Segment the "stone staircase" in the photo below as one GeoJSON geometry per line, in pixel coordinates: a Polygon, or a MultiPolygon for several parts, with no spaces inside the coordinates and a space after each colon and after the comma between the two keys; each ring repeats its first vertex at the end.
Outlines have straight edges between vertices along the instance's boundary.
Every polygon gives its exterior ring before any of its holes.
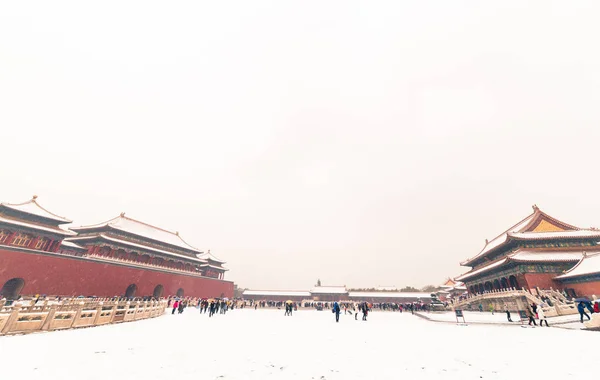
{"type": "Polygon", "coordinates": [[[563,294],[553,289],[547,290],[536,289],[533,293],[526,289],[508,288],[510,289],[495,290],[480,294],[472,295],[467,298],[455,301],[452,305],[454,309],[467,309],[478,310],[480,304],[484,312],[492,308],[499,313],[507,308],[512,311],[522,310],[526,310],[528,304],[545,305],[543,309],[547,317],[573,314],[577,313],[575,304],[567,299],[563,294]]]}

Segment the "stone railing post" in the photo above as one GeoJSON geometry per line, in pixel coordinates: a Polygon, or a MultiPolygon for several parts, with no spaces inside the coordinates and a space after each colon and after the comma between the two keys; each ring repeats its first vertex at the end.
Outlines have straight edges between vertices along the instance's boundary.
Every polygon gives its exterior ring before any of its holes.
{"type": "Polygon", "coordinates": [[[45,320],[43,324],[41,329],[42,331],[47,330],[49,330],[55,315],[57,309],[57,305],[51,305],[45,320]]]}
{"type": "Polygon", "coordinates": [[[130,308],[130,301],[127,301],[125,305],[123,318],[123,322],[125,322],[127,318],[128,312],[130,308]]]}
{"type": "Polygon", "coordinates": [[[97,307],[96,308],[96,312],[95,317],[93,323],[94,326],[98,324],[97,323],[102,313],[103,303],[104,302],[99,302],[97,307]]]}
{"type": "Polygon", "coordinates": [[[20,305],[15,305],[17,306],[14,306],[8,319],[1,332],[3,334],[5,334],[11,331],[14,325],[17,321],[18,320],[21,307],[20,305]]]}
{"type": "Polygon", "coordinates": [[[113,323],[114,321],[115,316],[117,311],[118,311],[118,301],[113,301],[113,303],[111,313],[111,317],[109,323],[113,323]]]}
{"type": "Polygon", "coordinates": [[[70,326],[71,329],[74,326],[76,326],[76,322],[78,322],[81,317],[82,311],[84,306],[84,302],[81,302],[77,305],[76,310],[77,310],[75,315],[70,326]]]}

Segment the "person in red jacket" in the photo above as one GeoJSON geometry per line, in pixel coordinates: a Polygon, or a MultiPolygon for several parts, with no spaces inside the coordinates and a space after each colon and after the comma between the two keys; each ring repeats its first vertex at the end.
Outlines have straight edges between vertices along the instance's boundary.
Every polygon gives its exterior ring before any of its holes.
{"type": "Polygon", "coordinates": [[[176,300],[175,300],[173,304],[172,314],[175,314],[175,312],[178,308],[180,301],[176,300]]]}

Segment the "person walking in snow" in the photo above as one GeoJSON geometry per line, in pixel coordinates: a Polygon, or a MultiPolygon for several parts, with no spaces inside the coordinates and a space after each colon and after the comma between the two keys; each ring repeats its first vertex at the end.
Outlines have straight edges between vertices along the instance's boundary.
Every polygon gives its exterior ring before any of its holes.
{"type": "Polygon", "coordinates": [[[505,310],[508,322],[512,322],[511,315],[511,314],[507,306],[505,306],[505,310]]]}
{"type": "Polygon", "coordinates": [[[577,304],[577,309],[580,315],[580,322],[583,323],[583,317],[584,315],[589,319],[587,320],[591,320],[590,316],[585,312],[585,307],[584,302],[579,302],[578,306],[577,304]]]}
{"type": "Polygon", "coordinates": [[[175,314],[175,312],[177,309],[179,305],[179,301],[177,300],[175,300],[173,304],[172,314],[175,314]]]}
{"type": "Polygon", "coordinates": [[[538,319],[539,317],[540,323],[540,327],[543,327],[544,322],[545,322],[547,327],[549,327],[548,322],[546,318],[545,314],[543,310],[542,305],[538,305],[540,306],[537,308],[538,319]]]}
{"type": "Polygon", "coordinates": [[[336,321],[336,323],[339,322],[339,318],[341,311],[340,307],[338,302],[336,300],[333,305],[332,311],[335,315],[336,321]]]}
{"type": "Polygon", "coordinates": [[[534,326],[537,326],[537,324],[535,320],[535,315],[531,307],[528,306],[526,309],[526,313],[530,322],[527,324],[531,326],[532,322],[534,326]]]}
{"type": "Polygon", "coordinates": [[[368,305],[365,301],[362,305],[362,309],[363,315],[362,319],[363,321],[367,321],[368,309],[368,305]]]}

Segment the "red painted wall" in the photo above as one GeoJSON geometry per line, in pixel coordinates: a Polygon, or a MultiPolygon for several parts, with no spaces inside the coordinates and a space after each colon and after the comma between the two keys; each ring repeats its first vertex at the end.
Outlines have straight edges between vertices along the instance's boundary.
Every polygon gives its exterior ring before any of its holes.
{"type": "Polygon", "coordinates": [[[163,296],[175,295],[179,288],[184,288],[184,296],[197,297],[219,297],[222,293],[227,297],[233,297],[233,283],[228,281],[196,277],[141,269],[107,263],[99,263],[83,258],[74,258],[57,254],[47,253],[26,252],[7,250],[0,247],[0,287],[11,278],[24,278],[25,284],[20,294],[27,295],[42,294],[68,296],[104,296],[108,297],[124,295],[127,288],[130,284],[137,284],[136,296],[152,296],[155,286],[161,284],[164,288],[163,296]]]}
{"type": "Polygon", "coordinates": [[[564,287],[560,283],[553,280],[556,276],[560,275],[560,273],[526,273],[522,276],[524,276],[526,283],[527,283],[525,287],[531,289],[538,287],[541,289],[551,289],[549,288],[557,289],[561,289],[564,287]]]}
{"type": "Polygon", "coordinates": [[[593,281],[595,282],[580,283],[576,283],[564,284],[564,288],[570,288],[574,289],[578,296],[591,296],[593,295],[600,296],[600,281],[593,281]]]}

